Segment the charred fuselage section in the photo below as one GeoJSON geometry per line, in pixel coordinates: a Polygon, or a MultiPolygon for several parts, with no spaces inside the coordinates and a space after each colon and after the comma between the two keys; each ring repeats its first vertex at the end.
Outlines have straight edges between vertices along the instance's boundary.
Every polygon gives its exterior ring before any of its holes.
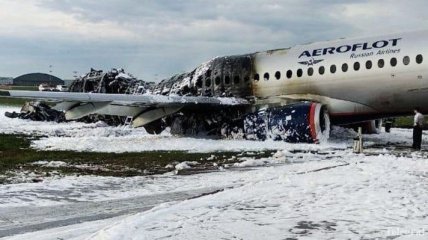
{"type": "Polygon", "coordinates": [[[191,72],[180,74],[164,80],[154,87],[153,92],[155,94],[167,95],[172,94],[191,96],[229,97],[250,97],[253,93],[250,79],[254,71],[253,60],[254,56],[252,53],[247,55],[243,55],[223,57],[219,57],[203,64],[191,72]]]}
{"type": "MultiPolygon", "coordinates": [[[[325,107],[318,103],[306,102],[283,106],[254,106],[224,107],[204,109],[200,108],[184,108],[178,113],[159,120],[165,122],[164,126],[170,126],[172,133],[180,135],[196,135],[200,132],[234,138],[243,138],[253,140],[263,140],[270,139],[291,142],[303,142],[314,143],[328,137],[329,131],[329,117],[325,107]]],[[[177,75],[169,79],[164,80],[152,90],[154,94],[170,95],[169,94],[216,97],[237,97],[250,99],[254,98],[254,81],[258,81],[255,69],[255,54],[216,58],[200,66],[191,72],[177,75]]],[[[163,125],[158,122],[151,124],[163,125]]],[[[146,127],[154,126],[150,124],[146,127]]]]}
{"type": "Polygon", "coordinates": [[[141,93],[145,93],[148,88],[153,87],[154,83],[148,83],[137,79],[130,74],[128,74],[122,69],[113,69],[110,71],[105,72],[101,70],[90,69],[90,72],[84,75],[77,78],[72,83],[69,88],[69,92],[85,92],[100,93],[123,94],[130,94],[135,92],[139,88],[141,93]]]}
{"type": "MultiPolygon", "coordinates": [[[[135,94],[133,93],[143,94],[153,87],[154,83],[150,83],[139,80],[127,73],[122,69],[113,69],[110,71],[105,72],[101,70],[96,70],[91,68],[91,70],[86,74],[77,78],[71,84],[68,91],[73,92],[107,93],[126,94],[135,94]]],[[[35,121],[49,121],[64,122],[66,119],[64,112],[52,109],[50,105],[37,101],[33,102],[27,102],[22,108],[20,112],[5,112],[6,117],[14,118],[29,119],[35,121]]],[[[78,121],[89,123],[100,121],[102,121],[110,125],[117,126],[125,123],[126,117],[108,115],[92,114],[79,119],[78,121]]]]}
{"type": "MultiPolygon", "coordinates": [[[[195,96],[218,97],[228,97],[251,98],[253,93],[252,86],[251,77],[254,71],[254,54],[213,58],[190,72],[176,75],[168,79],[162,81],[150,90],[153,94],[168,95],[195,96]]],[[[217,107],[206,109],[193,106],[184,108],[179,112],[144,126],[152,132],[159,132],[163,129],[159,129],[153,131],[154,127],[167,126],[171,127],[171,132],[175,134],[184,135],[206,134],[213,135],[220,135],[228,137],[235,137],[242,136],[243,126],[243,117],[251,110],[246,107],[241,106],[217,107]]]]}

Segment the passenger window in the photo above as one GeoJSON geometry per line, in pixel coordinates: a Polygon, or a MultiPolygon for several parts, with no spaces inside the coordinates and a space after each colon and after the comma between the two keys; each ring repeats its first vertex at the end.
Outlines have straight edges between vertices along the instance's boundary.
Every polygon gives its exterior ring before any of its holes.
{"type": "Polygon", "coordinates": [[[396,58],[391,58],[390,63],[392,67],[398,66],[397,65],[398,62],[396,58]]]}
{"type": "Polygon", "coordinates": [[[320,67],[319,68],[319,74],[322,75],[325,73],[325,68],[326,67],[322,66],[320,67]]]}
{"type": "Polygon", "coordinates": [[[409,65],[410,63],[410,57],[409,56],[405,56],[403,59],[403,64],[405,65],[409,65]]]}
{"type": "Polygon", "coordinates": [[[418,56],[417,54],[416,60],[417,64],[421,64],[423,61],[423,55],[419,54],[418,56]]]}
{"type": "Polygon", "coordinates": [[[299,78],[303,76],[303,70],[302,69],[298,69],[297,72],[297,77],[299,77],[299,78]]]}
{"type": "Polygon", "coordinates": [[[368,60],[366,63],[366,69],[370,70],[371,69],[373,65],[372,61],[368,60]]]}
{"type": "Polygon", "coordinates": [[[230,77],[228,76],[226,76],[224,82],[225,80],[225,84],[228,85],[230,84],[230,77]]]}
{"type": "Polygon", "coordinates": [[[281,77],[281,75],[280,71],[278,71],[275,73],[275,77],[278,81],[281,77]]]}
{"type": "Polygon", "coordinates": [[[198,78],[196,82],[196,87],[198,88],[202,88],[203,82],[202,81],[202,77],[201,76],[199,77],[198,78]]]}
{"type": "Polygon", "coordinates": [[[355,62],[354,65],[354,69],[355,71],[359,71],[360,69],[360,63],[359,62],[355,62]]]}
{"type": "Polygon", "coordinates": [[[308,76],[313,76],[314,72],[314,69],[311,67],[309,67],[307,71],[308,76]]]}
{"type": "Polygon", "coordinates": [[[287,74],[287,78],[290,79],[291,79],[293,74],[292,71],[293,70],[288,70],[286,76],[287,74]]]}
{"type": "Polygon", "coordinates": [[[385,61],[383,59],[379,59],[378,62],[378,66],[379,68],[383,68],[385,65],[385,61]]]}
{"type": "Polygon", "coordinates": [[[220,85],[221,81],[220,77],[216,77],[215,80],[215,85],[220,85]]]}
{"type": "Polygon", "coordinates": [[[211,75],[212,70],[210,69],[208,69],[206,73],[206,77],[209,78],[211,75]]]}
{"type": "Polygon", "coordinates": [[[211,79],[209,78],[205,80],[205,85],[206,87],[210,87],[211,85],[211,79]]]}
{"type": "Polygon", "coordinates": [[[254,80],[257,81],[261,80],[260,79],[260,78],[259,74],[255,74],[254,76],[254,80]]]}
{"type": "Polygon", "coordinates": [[[344,63],[342,66],[342,70],[343,72],[347,72],[348,70],[348,64],[344,63]]]}
{"type": "Polygon", "coordinates": [[[235,76],[234,79],[234,84],[239,84],[240,82],[240,80],[239,76],[235,76]]]}
{"type": "Polygon", "coordinates": [[[332,74],[336,73],[337,69],[336,65],[331,65],[330,70],[330,71],[332,74]]]}
{"type": "Polygon", "coordinates": [[[264,76],[264,80],[267,81],[268,81],[270,77],[269,73],[265,73],[264,76]]]}

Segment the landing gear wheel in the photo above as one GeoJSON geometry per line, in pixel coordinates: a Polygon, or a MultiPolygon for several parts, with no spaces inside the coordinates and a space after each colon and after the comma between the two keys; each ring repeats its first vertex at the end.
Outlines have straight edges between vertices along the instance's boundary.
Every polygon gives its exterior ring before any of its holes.
{"type": "Polygon", "coordinates": [[[145,130],[150,134],[159,134],[165,129],[164,126],[164,125],[161,119],[154,121],[145,125],[144,126],[145,130]]]}

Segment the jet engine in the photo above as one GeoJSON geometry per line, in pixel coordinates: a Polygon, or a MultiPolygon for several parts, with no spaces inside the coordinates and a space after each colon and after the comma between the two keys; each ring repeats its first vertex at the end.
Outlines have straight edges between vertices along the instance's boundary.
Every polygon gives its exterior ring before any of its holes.
{"type": "Polygon", "coordinates": [[[264,109],[247,115],[244,120],[244,135],[246,139],[255,140],[265,140],[267,139],[280,140],[293,143],[317,143],[321,140],[328,139],[330,130],[330,120],[326,109],[321,103],[304,102],[280,107],[264,109]]]}

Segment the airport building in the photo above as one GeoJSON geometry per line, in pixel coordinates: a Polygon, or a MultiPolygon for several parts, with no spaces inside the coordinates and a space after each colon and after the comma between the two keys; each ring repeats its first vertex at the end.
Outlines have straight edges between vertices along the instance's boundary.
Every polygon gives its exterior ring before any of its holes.
{"type": "Polygon", "coordinates": [[[57,85],[64,85],[64,81],[59,78],[49,74],[41,73],[29,73],[31,74],[27,74],[14,78],[13,81],[13,85],[22,86],[38,86],[41,84],[45,83],[47,84],[56,86],[57,85]]]}
{"type": "Polygon", "coordinates": [[[5,77],[0,77],[0,85],[9,85],[13,83],[13,78],[5,77]]]}

